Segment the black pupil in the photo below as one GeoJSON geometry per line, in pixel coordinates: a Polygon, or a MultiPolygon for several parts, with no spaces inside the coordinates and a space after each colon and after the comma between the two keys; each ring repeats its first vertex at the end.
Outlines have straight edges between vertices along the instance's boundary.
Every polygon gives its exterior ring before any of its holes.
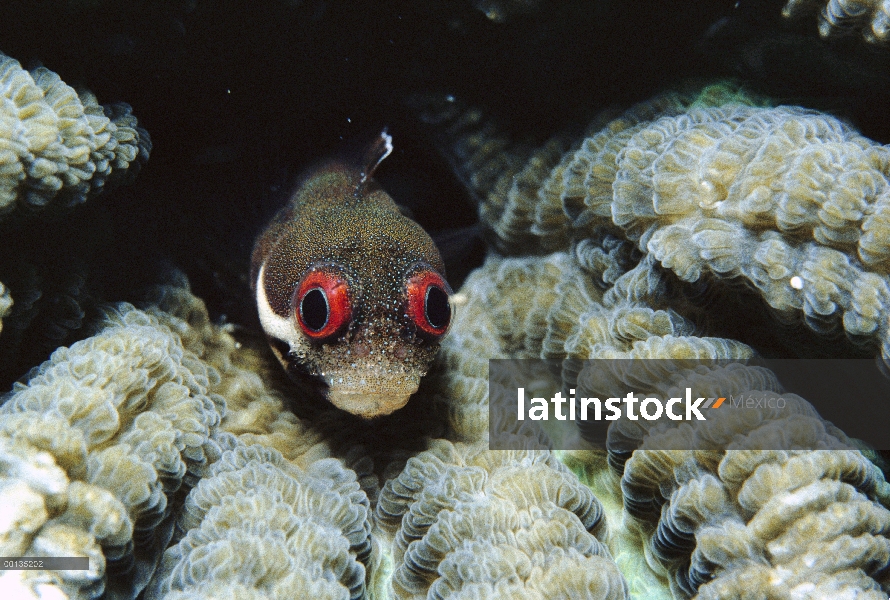
{"type": "Polygon", "coordinates": [[[440,288],[436,286],[430,286],[427,291],[425,305],[425,315],[429,323],[433,328],[438,329],[445,328],[449,324],[451,313],[447,294],[440,288]]]}
{"type": "Polygon", "coordinates": [[[320,331],[327,324],[329,311],[326,297],[322,290],[318,288],[314,288],[305,294],[301,302],[300,309],[303,322],[310,329],[314,331],[320,331]]]}

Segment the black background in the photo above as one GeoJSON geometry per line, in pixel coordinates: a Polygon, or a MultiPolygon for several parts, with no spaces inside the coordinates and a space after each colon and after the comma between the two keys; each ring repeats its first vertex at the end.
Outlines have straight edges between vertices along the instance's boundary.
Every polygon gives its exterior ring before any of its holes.
{"type": "MultiPolygon", "coordinates": [[[[21,214],[0,224],[0,266],[8,267],[27,258],[48,273],[65,272],[75,263],[86,272],[92,299],[137,301],[144,287],[164,279],[172,266],[183,270],[214,316],[255,328],[253,301],[246,280],[248,256],[255,236],[281,203],[293,177],[305,166],[335,150],[344,140],[360,138],[388,125],[397,149],[377,173],[382,184],[432,232],[473,224],[476,211],[426,130],[404,104],[414,92],[447,92],[483,109],[512,135],[541,140],[560,130],[582,127],[600,108],[636,102],[685,79],[734,77],[775,98],[827,110],[850,120],[866,135],[884,143],[890,141],[890,50],[870,47],[854,35],[824,42],[817,36],[815,14],[792,23],[781,19],[781,0],[688,2],[592,0],[542,2],[538,9],[495,24],[467,0],[332,1],[138,0],[4,0],[0,5],[0,50],[30,68],[41,63],[59,74],[68,85],[89,87],[102,102],[127,101],[155,144],[150,160],[134,184],[92,199],[63,218],[49,220],[21,214]]],[[[454,268],[453,286],[482,256],[479,252],[454,268]]],[[[86,335],[75,327],[64,342],[86,335]]]]}

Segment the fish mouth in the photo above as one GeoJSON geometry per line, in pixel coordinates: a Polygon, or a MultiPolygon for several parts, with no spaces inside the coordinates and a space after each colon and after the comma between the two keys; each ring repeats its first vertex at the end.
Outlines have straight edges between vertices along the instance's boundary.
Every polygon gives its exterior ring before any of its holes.
{"type": "Polygon", "coordinates": [[[418,384],[384,392],[372,392],[362,389],[335,387],[329,389],[327,395],[328,400],[338,408],[366,419],[388,415],[405,406],[411,395],[417,391],[418,384]]]}

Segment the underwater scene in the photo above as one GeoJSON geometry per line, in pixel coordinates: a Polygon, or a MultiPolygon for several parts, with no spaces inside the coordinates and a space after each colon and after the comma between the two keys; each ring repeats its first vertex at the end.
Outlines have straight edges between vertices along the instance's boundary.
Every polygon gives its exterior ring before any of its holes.
{"type": "Polygon", "coordinates": [[[886,0],[383,0],[3,0],[0,4],[0,599],[521,599],[884,600],[890,597],[890,5],[886,0]]]}

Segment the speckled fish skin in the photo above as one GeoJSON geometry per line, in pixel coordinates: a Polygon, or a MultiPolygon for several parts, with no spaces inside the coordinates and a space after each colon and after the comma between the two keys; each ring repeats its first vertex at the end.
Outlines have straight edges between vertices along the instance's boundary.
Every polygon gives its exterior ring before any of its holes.
{"type": "Polygon", "coordinates": [[[254,245],[251,273],[260,319],[274,352],[292,378],[309,383],[338,408],[366,418],[389,414],[405,405],[434,359],[440,341],[418,333],[407,313],[407,280],[420,270],[433,270],[444,278],[444,264],[432,239],[417,223],[402,215],[392,198],[369,176],[391,149],[390,138],[384,131],[357,161],[336,159],[312,169],[300,182],[286,206],[276,216],[254,245]],[[340,275],[349,284],[352,319],[341,335],[327,343],[317,343],[302,332],[297,321],[295,293],[305,275],[322,267],[340,275]]]}

